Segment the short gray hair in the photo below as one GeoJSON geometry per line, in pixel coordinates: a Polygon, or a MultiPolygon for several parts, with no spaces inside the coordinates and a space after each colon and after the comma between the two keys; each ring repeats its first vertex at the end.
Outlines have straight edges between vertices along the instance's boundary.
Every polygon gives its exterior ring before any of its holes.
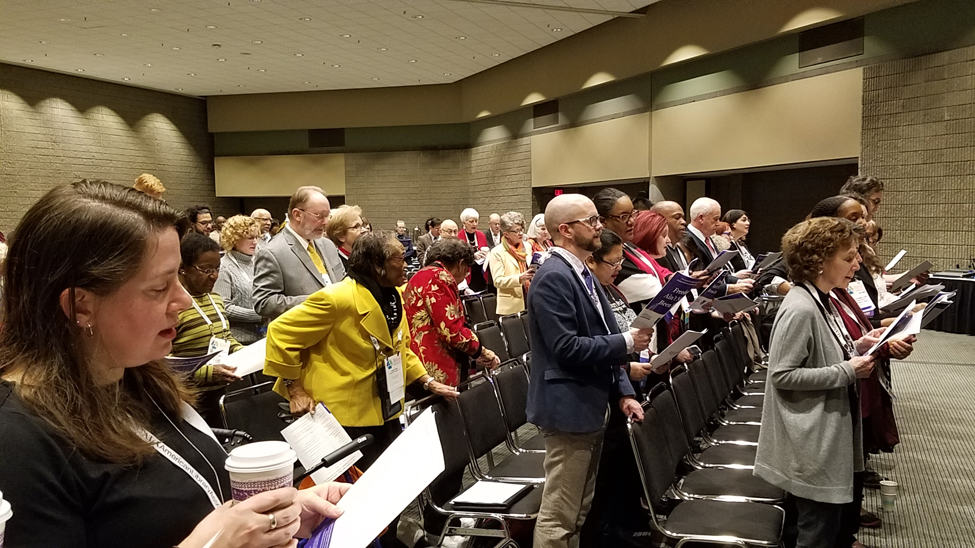
{"type": "Polygon", "coordinates": [[[462,223],[467,221],[468,219],[475,218],[479,219],[479,214],[476,209],[470,208],[465,208],[460,214],[460,219],[462,223]]]}
{"type": "Polygon", "coordinates": [[[500,216],[500,226],[502,232],[507,232],[513,229],[516,225],[522,227],[524,230],[524,218],[521,213],[514,211],[510,211],[500,216]]]}
{"type": "Polygon", "coordinates": [[[692,204],[689,210],[689,217],[692,221],[701,215],[707,214],[711,210],[716,208],[720,209],[720,204],[714,199],[706,197],[702,197],[695,200],[692,204]]]}
{"type": "Polygon", "coordinates": [[[533,217],[526,230],[528,237],[533,239],[538,238],[539,234],[538,229],[539,224],[544,226],[544,213],[539,213],[533,217]]]}

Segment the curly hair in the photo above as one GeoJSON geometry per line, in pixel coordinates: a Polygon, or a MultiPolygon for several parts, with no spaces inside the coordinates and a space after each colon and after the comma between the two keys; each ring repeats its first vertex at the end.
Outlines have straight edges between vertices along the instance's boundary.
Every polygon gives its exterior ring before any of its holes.
{"type": "Polygon", "coordinates": [[[822,270],[825,262],[844,246],[850,246],[859,242],[855,224],[843,218],[831,217],[816,217],[799,223],[788,230],[781,240],[781,249],[792,280],[797,283],[814,281],[822,270]]]}
{"type": "Polygon", "coordinates": [[[357,238],[352,248],[348,262],[347,270],[350,276],[357,279],[379,280],[385,273],[385,262],[398,253],[403,253],[404,248],[394,231],[384,230],[364,233],[357,238]]]}
{"type": "Polygon", "coordinates": [[[260,232],[260,224],[258,219],[249,216],[241,215],[234,215],[225,222],[220,233],[220,244],[224,251],[229,252],[241,241],[249,237],[253,234],[256,237],[260,232]]]}
{"type": "Polygon", "coordinates": [[[143,173],[136,178],[134,183],[133,188],[154,197],[159,197],[167,191],[160,179],[153,175],[148,173],[143,173]]]}
{"type": "Polygon", "coordinates": [[[848,178],[842,187],[840,193],[856,194],[862,196],[867,196],[875,192],[880,192],[884,191],[884,183],[879,179],[875,177],[866,175],[855,175],[848,178]]]}
{"type": "Polygon", "coordinates": [[[524,218],[521,213],[514,211],[510,211],[500,216],[501,232],[507,232],[513,230],[516,226],[524,228],[524,218]]]}
{"type": "Polygon", "coordinates": [[[353,228],[355,224],[354,219],[359,216],[359,223],[360,229],[364,222],[361,216],[362,210],[358,205],[343,205],[332,211],[326,231],[326,236],[337,246],[342,246],[343,242],[339,238],[344,236],[347,231],[353,228]]]}
{"type": "Polygon", "coordinates": [[[454,238],[437,240],[426,252],[426,257],[424,267],[438,261],[448,268],[463,262],[471,266],[474,262],[474,252],[472,247],[466,241],[454,238]]]}

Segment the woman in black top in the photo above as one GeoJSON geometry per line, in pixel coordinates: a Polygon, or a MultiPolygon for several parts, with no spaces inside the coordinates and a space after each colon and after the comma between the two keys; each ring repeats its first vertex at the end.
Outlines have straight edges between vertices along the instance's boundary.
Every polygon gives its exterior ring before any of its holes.
{"type": "Polygon", "coordinates": [[[180,214],[165,203],[131,189],[100,182],[85,181],[52,189],[27,211],[13,237],[5,279],[8,290],[2,307],[8,312],[0,340],[0,490],[15,514],[5,527],[8,547],[125,547],[266,547],[291,545],[295,536],[307,536],[324,516],[338,513],[325,499],[336,502],[345,488],[330,484],[299,494],[291,487],[263,493],[237,505],[223,502],[231,497],[223,450],[189,402],[194,398],[160,360],[168,353],[176,333],[177,314],[191,302],[178,281],[180,214]]]}

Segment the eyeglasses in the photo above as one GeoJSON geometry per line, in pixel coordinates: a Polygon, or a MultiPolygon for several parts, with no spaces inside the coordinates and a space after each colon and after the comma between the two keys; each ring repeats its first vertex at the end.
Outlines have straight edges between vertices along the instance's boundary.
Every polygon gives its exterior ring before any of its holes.
{"type": "Polygon", "coordinates": [[[585,224],[594,229],[600,226],[600,218],[598,215],[594,215],[588,218],[572,220],[565,223],[566,224],[580,223],[585,224]]]}
{"type": "Polygon", "coordinates": [[[363,226],[360,222],[349,227],[348,230],[362,231],[363,227],[363,226]]]}
{"type": "Polygon", "coordinates": [[[515,228],[505,231],[506,233],[521,234],[524,232],[523,228],[518,227],[520,228],[515,228]]]}
{"type": "Polygon", "coordinates": [[[213,222],[210,220],[199,220],[195,223],[204,226],[212,226],[213,222]]]}
{"type": "Polygon", "coordinates": [[[220,270],[219,266],[216,268],[202,268],[196,265],[192,265],[193,268],[202,274],[208,276],[212,276],[218,274],[220,270]]]}
{"type": "Polygon", "coordinates": [[[624,261],[624,257],[617,261],[611,262],[610,262],[600,258],[601,259],[596,259],[600,262],[610,266],[614,268],[620,268],[624,261]]]}
{"type": "Polygon", "coordinates": [[[295,208],[301,211],[307,213],[314,216],[314,217],[320,221],[322,221],[329,217],[320,213],[310,211],[300,208],[295,208]]]}
{"type": "Polygon", "coordinates": [[[388,258],[389,261],[396,263],[401,263],[405,262],[405,255],[396,255],[398,256],[393,256],[388,258]]]}
{"type": "Polygon", "coordinates": [[[604,218],[608,219],[609,218],[615,219],[624,224],[630,221],[633,217],[635,211],[631,211],[617,215],[606,215],[604,218]]]}

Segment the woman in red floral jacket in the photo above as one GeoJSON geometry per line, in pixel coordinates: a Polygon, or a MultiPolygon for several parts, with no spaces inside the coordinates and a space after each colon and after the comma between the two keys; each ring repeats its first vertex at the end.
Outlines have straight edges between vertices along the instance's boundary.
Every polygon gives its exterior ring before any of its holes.
{"type": "Polygon", "coordinates": [[[463,308],[456,285],[465,279],[474,260],[474,251],[465,241],[456,239],[441,239],[427,249],[426,266],[411,278],[404,292],[405,309],[409,323],[412,337],[411,347],[429,373],[439,382],[456,387],[460,381],[460,368],[466,366],[466,356],[474,357],[478,365],[489,368],[497,366],[499,361],[494,352],[481,346],[475,334],[464,325],[465,319],[463,308]]]}

